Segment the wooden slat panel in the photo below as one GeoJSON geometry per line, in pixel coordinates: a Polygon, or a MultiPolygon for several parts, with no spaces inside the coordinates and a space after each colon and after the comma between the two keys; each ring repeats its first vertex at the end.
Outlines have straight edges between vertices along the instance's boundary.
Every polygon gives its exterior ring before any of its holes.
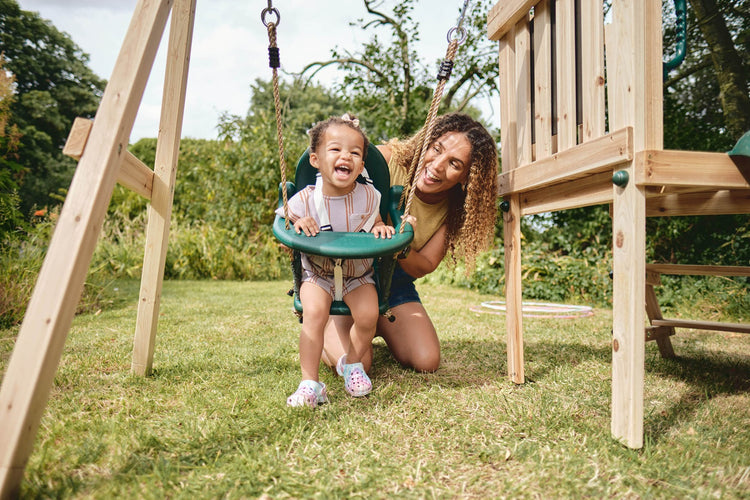
{"type": "Polygon", "coordinates": [[[672,319],[666,319],[654,320],[652,324],[655,326],[664,326],[682,328],[707,330],[744,333],[750,333],[750,324],[730,323],[724,323],[692,320],[672,319]]]}
{"type": "Polygon", "coordinates": [[[576,144],[576,98],[575,45],[575,23],[574,0],[556,0],[556,72],[557,78],[556,82],[557,132],[557,151],[564,151],[576,144]]]}
{"type": "Polygon", "coordinates": [[[523,18],[527,17],[530,10],[538,0],[506,0],[498,2],[488,13],[488,20],[487,27],[488,37],[492,40],[498,40],[511,30],[512,27],[523,18]]]}
{"type": "Polygon", "coordinates": [[[537,161],[531,164],[523,165],[511,171],[503,172],[499,177],[499,191],[501,195],[513,192],[523,192],[594,173],[605,169],[609,169],[621,163],[630,161],[633,157],[632,146],[632,131],[629,127],[589,142],[581,144],[545,159],[537,161]]]}
{"type": "Polygon", "coordinates": [[[542,0],[534,7],[534,37],[534,102],[535,156],[537,160],[549,157],[552,153],[552,105],[551,101],[552,83],[551,69],[552,69],[551,23],[550,0],[542,0]]]}
{"type": "Polygon", "coordinates": [[[736,165],[727,154],[694,151],[656,150],[647,150],[636,154],[636,175],[635,182],[640,185],[702,187],[721,190],[726,189],[742,190],[750,189],[750,172],[743,172],[741,168],[736,165]]]}
{"type": "Polygon", "coordinates": [[[599,137],[605,133],[605,103],[604,54],[603,9],[601,0],[586,0],[581,2],[581,57],[582,75],[583,133],[582,142],[599,137]]]}

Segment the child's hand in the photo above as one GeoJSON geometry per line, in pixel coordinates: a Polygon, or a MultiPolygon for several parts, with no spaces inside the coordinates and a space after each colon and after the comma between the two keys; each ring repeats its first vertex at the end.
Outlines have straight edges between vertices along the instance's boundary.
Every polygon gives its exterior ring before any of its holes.
{"type": "Polygon", "coordinates": [[[313,218],[308,216],[309,217],[303,217],[297,220],[294,224],[294,228],[297,234],[299,234],[303,231],[306,236],[316,236],[320,231],[317,223],[313,218]]]}
{"type": "Polygon", "coordinates": [[[381,238],[381,237],[390,239],[395,233],[394,227],[382,223],[377,225],[373,226],[371,233],[375,235],[376,238],[381,238]]]}

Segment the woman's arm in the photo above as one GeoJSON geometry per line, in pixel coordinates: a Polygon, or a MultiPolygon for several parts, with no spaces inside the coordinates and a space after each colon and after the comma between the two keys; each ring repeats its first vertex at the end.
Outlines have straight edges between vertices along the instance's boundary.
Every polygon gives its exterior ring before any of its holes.
{"type": "Polygon", "coordinates": [[[438,266],[445,256],[446,251],[445,246],[445,240],[447,232],[447,225],[443,224],[433,235],[427,243],[418,251],[410,251],[406,258],[398,260],[401,268],[414,278],[420,278],[434,271],[438,266]]]}

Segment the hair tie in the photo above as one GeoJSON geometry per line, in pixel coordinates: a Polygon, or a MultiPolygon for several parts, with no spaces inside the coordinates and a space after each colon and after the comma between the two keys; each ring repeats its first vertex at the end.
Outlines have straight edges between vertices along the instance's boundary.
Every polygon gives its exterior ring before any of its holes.
{"type": "Polygon", "coordinates": [[[346,114],[342,115],[341,119],[345,121],[350,122],[356,127],[359,127],[359,119],[348,113],[344,113],[346,114]]]}

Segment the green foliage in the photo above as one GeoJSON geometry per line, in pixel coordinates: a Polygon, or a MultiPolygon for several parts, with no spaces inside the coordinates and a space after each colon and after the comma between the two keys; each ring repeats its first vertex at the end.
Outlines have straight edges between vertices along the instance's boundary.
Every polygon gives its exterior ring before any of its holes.
{"type": "MultiPolygon", "coordinates": [[[[31,223],[24,232],[6,233],[0,243],[0,328],[7,328],[20,323],[23,317],[47,251],[48,244],[53,232],[57,216],[57,212],[52,212],[31,223]]],[[[111,302],[107,292],[107,285],[112,276],[108,274],[97,273],[94,266],[87,277],[81,299],[76,309],[76,313],[97,311],[111,302]]]]}

